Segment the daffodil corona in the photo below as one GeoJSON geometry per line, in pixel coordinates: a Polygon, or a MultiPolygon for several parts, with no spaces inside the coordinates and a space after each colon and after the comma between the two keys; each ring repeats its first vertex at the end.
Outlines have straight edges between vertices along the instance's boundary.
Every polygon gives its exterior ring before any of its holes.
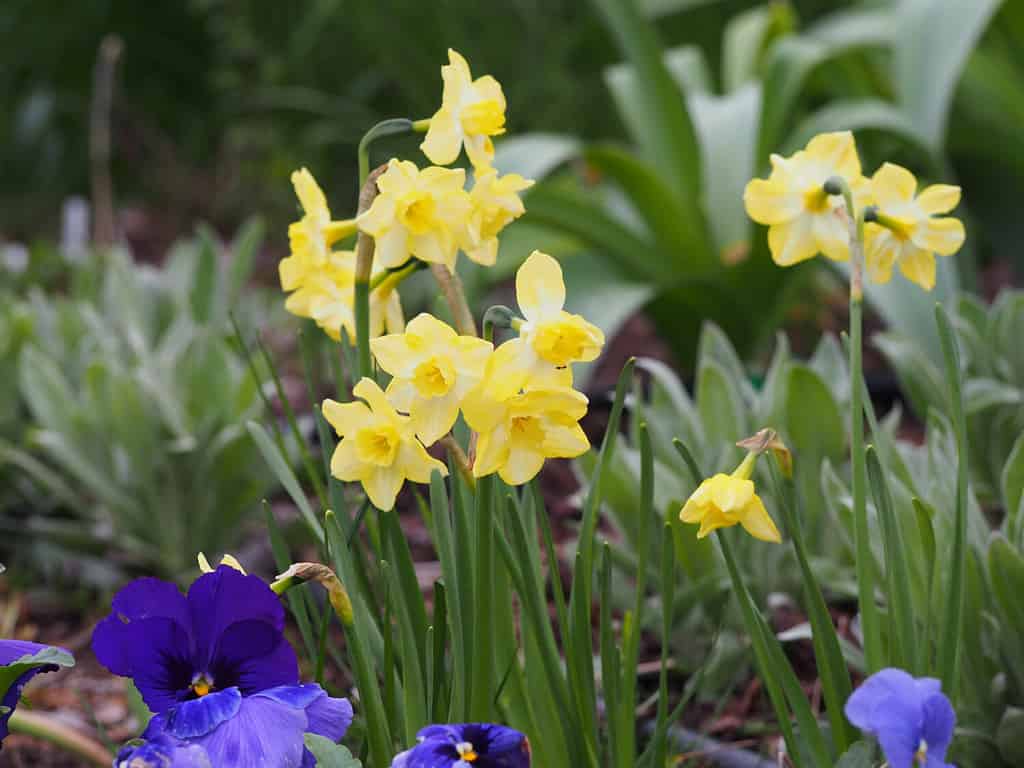
{"type": "Polygon", "coordinates": [[[421,483],[429,482],[431,473],[436,470],[447,476],[447,469],[443,463],[430,457],[416,437],[414,428],[409,417],[398,414],[378,385],[365,377],[356,384],[352,394],[366,402],[339,403],[328,399],[323,402],[323,415],[342,438],[332,457],[330,468],[333,476],[343,481],[359,481],[375,507],[384,511],[393,508],[397,494],[406,479],[421,483]]]}
{"type": "Polygon", "coordinates": [[[710,478],[704,480],[688,500],[680,512],[680,519],[686,523],[700,523],[697,538],[703,538],[714,530],[739,524],[751,535],[761,540],[776,543],[781,541],[780,534],[762,501],[755,491],[754,483],[750,478],[756,458],[756,453],[750,453],[732,474],[719,473],[710,478]]]}
{"type": "Polygon", "coordinates": [[[771,156],[772,171],[768,179],[755,179],[749,182],[744,193],[744,202],[749,216],[755,221],[769,226],[768,236],[770,252],[775,262],[781,266],[789,266],[811,258],[820,253],[834,260],[844,261],[849,258],[848,216],[841,196],[826,194],[824,183],[835,175],[844,178],[856,197],[862,201],[866,187],[852,133],[846,131],[818,135],[809,142],[806,148],[787,158],[775,154],[771,156]]]}
{"type": "Polygon", "coordinates": [[[465,172],[461,169],[447,169],[434,166],[421,170],[412,162],[391,159],[386,170],[377,180],[379,193],[368,210],[356,219],[360,230],[372,236],[375,242],[375,261],[388,269],[400,267],[412,256],[429,263],[441,263],[453,269],[459,245],[467,241],[467,227],[471,206],[468,193],[464,190],[465,172]]]}
{"type": "Polygon", "coordinates": [[[473,79],[468,63],[458,52],[448,49],[449,64],[441,67],[441,72],[444,85],[441,108],[430,118],[428,132],[420,148],[433,164],[448,165],[456,160],[463,145],[472,164],[476,167],[489,166],[493,158],[494,150],[491,137],[504,133],[506,102],[500,83],[489,75],[473,79]]]}
{"type": "Polygon", "coordinates": [[[905,277],[927,290],[934,288],[936,272],[935,254],[951,255],[959,250],[965,239],[964,226],[957,218],[933,215],[949,213],[960,201],[960,187],[941,184],[929,186],[916,195],[917,181],[911,172],[895,164],[886,163],[870,179],[870,191],[874,206],[866,217],[865,234],[865,256],[869,276],[876,284],[890,281],[893,266],[897,265],[905,277]]]}
{"type": "Polygon", "coordinates": [[[393,376],[386,392],[389,400],[398,410],[409,414],[416,434],[427,445],[431,445],[450,431],[457,418],[460,405],[467,392],[480,382],[492,347],[491,343],[475,337],[457,335],[451,327],[425,312],[410,322],[404,334],[393,334],[374,339],[370,347],[382,369],[393,376]]]}

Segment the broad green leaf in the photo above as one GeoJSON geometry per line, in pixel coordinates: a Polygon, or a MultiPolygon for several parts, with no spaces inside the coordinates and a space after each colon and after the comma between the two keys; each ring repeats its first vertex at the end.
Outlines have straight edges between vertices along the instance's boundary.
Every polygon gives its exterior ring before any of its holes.
{"type": "Polygon", "coordinates": [[[817,462],[826,457],[836,463],[846,455],[846,430],[843,416],[828,387],[816,372],[806,365],[793,363],[786,378],[785,399],[786,430],[792,442],[792,447],[798,458],[803,456],[817,462]]]}
{"type": "Polygon", "coordinates": [[[649,17],[654,18],[687,11],[704,6],[723,2],[723,0],[637,0],[640,10],[649,17]]]}
{"type": "Polygon", "coordinates": [[[893,135],[911,148],[920,149],[925,157],[934,157],[932,150],[927,144],[919,126],[897,107],[881,100],[866,99],[855,101],[832,101],[810,114],[799,123],[785,144],[785,152],[793,152],[803,147],[811,138],[821,133],[840,130],[865,131],[878,131],[893,135]]]}
{"type": "Polygon", "coordinates": [[[992,539],[988,554],[988,569],[996,604],[1000,611],[1004,624],[1004,630],[1017,638],[1024,637],[1024,557],[1003,536],[997,536],[992,539]]]}
{"type": "Polygon", "coordinates": [[[539,181],[568,161],[578,156],[582,148],[580,140],[574,136],[546,133],[528,133],[516,135],[505,139],[496,144],[494,166],[502,173],[518,173],[526,178],[539,181]]]}
{"type": "Polygon", "coordinates": [[[714,459],[713,471],[730,471],[734,468],[727,465],[740,454],[734,443],[749,435],[745,415],[746,410],[736,387],[722,366],[713,360],[706,360],[701,363],[697,384],[697,405],[704,427],[708,456],[714,459]]]}
{"type": "Polygon", "coordinates": [[[230,263],[226,277],[226,296],[222,299],[230,307],[235,305],[241,295],[252,272],[256,256],[265,235],[265,227],[260,217],[251,217],[241,227],[233,240],[230,250],[230,263]]]}
{"type": "Polygon", "coordinates": [[[335,743],[325,737],[312,733],[306,733],[304,737],[305,744],[316,760],[316,768],[362,768],[362,763],[354,757],[346,747],[335,743]]]}
{"type": "Polygon", "coordinates": [[[193,277],[193,284],[189,295],[193,316],[197,324],[203,325],[209,321],[213,314],[218,293],[219,271],[218,257],[219,245],[216,233],[207,225],[202,224],[196,229],[199,240],[198,260],[193,277]]]}
{"type": "Polygon", "coordinates": [[[894,42],[894,73],[901,107],[913,124],[919,127],[929,146],[938,151],[945,137],[949,111],[960,75],[970,54],[995,11],[999,8],[1002,0],[975,0],[951,3],[944,0],[905,0],[900,6],[894,42]]]}
{"type": "Polygon", "coordinates": [[[761,111],[761,86],[757,83],[746,83],[725,96],[695,93],[687,99],[700,143],[704,190],[704,206],[717,249],[718,260],[727,265],[748,257],[751,224],[744,207],[743,192],[756,170],[755,156],[761,111]]]}
{"type": "Polygon", "coordinates": [[[1024,432],[1017,439],[1002,470],[1001,477],[1001,484],[1002,498],[1006,519],[1004,525],[1004,530],[1013,540],[1017,540],[1016,533],[1024,522],[1020,517],[1021,511],[1024,506],[1024,432]]]}
{"type": "Polygon", "coordinates": [[[834,12],[818,20],[805,29],[805,35],[829,46],[832,51],[837,53],[860,47],[888,47],[896,37],[896,8],[883,6],[879,7],[845,9],[834,12]]]}
{"type": "Polygon", "coordinates": [[[795,14],[789,3],[772,3],[735,15],[726,25],[723,35],[722,74],[724,92],[729,93],[737,89],[745,83],[757,77],[765,51],[773,38],[791,31],[796,22],[795,14]]]}
{"type": "Polygon", "coordinates": [[[268,466],[281,483],[301,513],[312,533],[322,542],[324,534],[317,516],[314,512],[299,482],[284,456],[280,452],[265,428],[257,422],[251,420],[246,426],[268,466]]]}
{"type": "Polygon", "coordinates": [[[764,80],[763,108],[756,160],[757,168],[767,167],[769,154],[780,149],[785,125],[791,118],[806,79],[815,68],[826,59],[829,53],[827,46],[816,41],[797,36],[783,37],[773,46],[767,57],[764,80]]]}
{"type": "Polygon", "coordinates": [[[24,674],[33,669],[50,665],[67,668],[75,666],[75,661],[71,654],[61,648],[53,647],[46,647],[33,654],[29,654],[0,667],[0,700],[4,699],[12,685],[24,674]]]}
{"type": "Polygon", "coordinates": [[[1008,707],[1003,714],[996,732],[996,741],[1002,759],[1009,765],[1024,765],[1024,709],[1017,707],[1008,707]]]}
{"type": "Polygon", "coordinates": [[[1019,388],[1007,385],[995,380],[986,378],[973,378],[966,381],[964,387],[964,405],[968,416],[972,416],[992,407],[1021,405],[1024,401],[1024,393],[1019,388]]]}
{"type": "Polygon", "coordinates": [[[872,342],[880,351],[896,372],[902,388],[919,417],[926,417],[929,407],[939,407],[945,410],[948,401],[943,386],[942,378],[937,366],[923,350],[915,337],[891,333],[883,333],[874,335],[872,342]]]}

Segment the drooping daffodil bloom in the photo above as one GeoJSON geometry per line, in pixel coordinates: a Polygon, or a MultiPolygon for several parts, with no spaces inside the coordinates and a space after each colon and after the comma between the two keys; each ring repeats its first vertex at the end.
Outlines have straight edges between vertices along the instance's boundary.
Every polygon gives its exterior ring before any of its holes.
{"type": "Polygon", "coordinates": [[[500,176],[493,167],[476,168],[473,186],[469,194],[472,207],[469,223],[472,244],[466,247],[466,255],[472,260],[484,266],[492,266],[496,261],[499,246],[498,235],[502,229],[526,211],[519,193],[534,185],[533,181],[513,173],[500,176]]]}
{"type": "Polygon", "coordinates": [[[393,158],[377,181],[379,192],[368,210],[356,218],[359,230],[375,238],[375,262],[388,269],[400,267],[412,256],[426,262],[444,264],[451,270],[454,266],[459,246],[468,240],[467,224],[471,208],[469,194],[464,190],[465,172],[461,169],[449,169],[433,166],[420,170],[414,163],[393,158]]]}
{"type": "Polygon", "coordinates": [[[473,79],[468,63],[458,52],[448,49],[449,64],[441,67],[443,85],[442,106],[430,119],[427,134],[420,148],[433,164],[448,165],[456,160],[463,145],[472,164],[476,167],[489,166],[493,158],[494,150],[491,137],[504,133],[506,102],[500,83],[489,75],[473,79]]]}
{"type": "Polygon", "coordinates": [[[492,350],[492,343],[472,336],[460,336],[448,325],[424,312],[412,320],[403,334],[391,334],[371,340],[371,349],[381,368],[393,377],[386,391],[388,399],[398,411],[409,414],[415,433],[425,445],[431,445],[450,431],[457,418],[460,405],[467,392],[479,383],[492,350]]]}
{"type": "Polygon", "coordinates": [[[599,355],[604,343],[604,334],[599,328],[577,314],[570,314],[563,309],[566,295],[561,267],[555,259],[541,251],[534,251],[521,266],[516,275],[516,292],[518,305],[526,320],[519,325],[519,337],[506,342],[495,351],[494,369],[501,372],[499,376],[489,377],[489,385],[500,390],[498,398],[513,394],[524,388],[557,387],[572,386],[570,363],[592,361],[599,355]]]}
{"type": "Polygon", "coordinates": [[[74,660],[70,653],[64,649],[34,642],[10,639],[0,639],[0,666],[4,673],[4,679],[10,685],[5,689],[0,688],[0,744],[8,734],[8,722],[20,700],[24,688],[37,674],[56,671],[61,667],[69,667],[74,665],[74,660]]]}
{"type": "Polygon", "coordinates": [[[714,530],[739,524],[751,535],[761,540],[776,543],[781,541],[781,535],[757,493],[751,477],[757,455],[752,451],[732,474],[719,473],[703,481],[686,502],[680,513],[680,518],[684,523],[701,524],[696,537],[703,538],[714,530]]]}
{"type": "Polygon", "coordinates": [[[903,670],[887,667],[870,676],[849,698],[844,709],[846,716],[853,725],[876,738],[891,768],[911,768],[916,765],[926,768],[954,768],[944,760],[952,739],[956,721],[956,715],[949,700],[941,691],[940,680],[932,678],[915,678],[903,670]]]}
{"type": "Polygon", "coordinates": [[[898,266],[903,275],[926,290],[931,290],[935,286],[936,270],[935,254],[951,255],[959,250],[966,238],[963,223],[954,217],[934,215],[947,213],[958,205],[961,192],[958,186],[939,184],[928,186],[916,194],[917,180],[910,171],[898,165],[886,163],[870,178],[870,196],[875,206],[866,213],[865,236],[865,256],[869,276],[876,284],[889,282],[894,264],[898,266]]]}
{"type": "Polygon", "coordinates": [[[316,684],[299,684],[297,658],[283,634],[284,610],[276,594],[261,579],[222,565],[211,573],[201,574],[184,596],[175,584],[152,578],[137,579],[124,587],[113,599],[111,614],[97,624],[91,643],[98,660],[113,673],[130,677],[154,716],[146,731],[142,754],[121,750],[118,766],[165,766],[157,758],[170,756],[170,765],[204,765],[203,759],[216,768],[246,768],[253,765],[271,765],[283,768],[310,768],[316,763],[302,742],[304,733],[315,733],[338,741],[352,721],[352,707],[346,699],[331,698],[316,684]]]}
{"type": "Polygon", "coordinates": [[[588,401],[585,395],[568,387],[531,389],[517,393],[489,383],[502,376],[500,369],[492,369],[493,355],[481,384],[467,394],[462,407],[467,424],[479,434],[473,466],[473,476],[482,477],[497,472],[508,485],[520,485],[536,477],[546,458],[574,458],[589,450],[589,442],[578,422],[586,413],[588,401]]]}
{"type": "Polygon", "coordinates": [[[530,748],[525,735],[509,727],[490,723],[470,723],[466,724],[432,725],[420,730],[417,736],[418,745],[394,757],[392,768],[494,768],[528,768],[530,764],[530,748]]]}
{"type": "MultiPolygon", "coordinates": [[[[355,338],[354,286],[355,282],[355,252],[351,250],[331,252],[321,265],[307,263],[301,270],[299,262],[286,265],[293,257],[286,258],[279,264],[282,289],[291,292],[285,303],[286,310],[297,316],[311,319],[334,340],[339,340],[342,329],[353,343],[355,338]]],[[[405,325],[399,294],[394,290],[374,290],[370,296],[370,336],[380,335],[385,329],[391,332],[400,332],[405,325]]],[[[375,278],[387,269],[375,261],[372,274],[375,278]]]]}
{"type": "Polygon", "coordinates": [[[804,149],[787,158],[774,154],[770,157],[772,170],[768,179],[755,179],[749,182],[744,192],[744,202],[748,215],[755,221],[769,226],[768,239],[772,258],[779,266],[789,266],[811,258],[820,252],[832,260],[843,261],[849,259],[849,222],[842,195],[828,195],[824,188],[825,182],[834,176],[844,177],[858,203],[863,204],[866,186],[852,133],[843,131],[821,134],[813,138],[804,149]]]}
{"type": "Polygon", "coordinates": [[[398,413],[379,386],[372,379],[363,378],[354,387],[353,394],[362,400],[343,404],[329,399],[323,402],[323,415],[341,438],[333,454],[330,467],[332,475],[341,481],[360,482],[371,502],[380,510],[391,510],[404,480],[426,484],[435,470],[447,475],[444,463],[430,457],[417,439],[411,418],[398,413]]]}
{"type": "Polygon", "coordinates": [[[327,259],[333,244],[355,232],[355,220],[333,221],[325,196],[313,176],[305,167],[291,174],[291,181],[304,213],[303,218],[289,225],[290,256],[281,262],[281,282],[290,281],[292,272],[304,272],[308,265],[322,265],[327,259]]]}

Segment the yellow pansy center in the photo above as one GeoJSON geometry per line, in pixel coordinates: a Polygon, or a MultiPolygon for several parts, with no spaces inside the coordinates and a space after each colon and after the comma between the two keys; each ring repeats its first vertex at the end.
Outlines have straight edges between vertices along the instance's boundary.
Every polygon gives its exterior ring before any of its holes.
{"type": "Polygon", "coordinates": [[[478,755],[475,751],[472,743],[468,742],[460,742],[456,744],[456,750],[461,760],[471,764],[478,759],[478,755]]]}
{"type": "Polygon", "coordinates": [[[543,323],[538,326],[533,342],[534,349],[541,358],[557,366],[564,366],[581,359],[590,340],[586,330],[576,323],[561,320],[555,322],[543,323]]]}
{"type": "Polygon", "coordinates": [[[359,459],[364,462],[381,466],[391,466],[395,459],[400,443],[400,437],[397,430],[389,424],[385,424],[361,429],[355,435],[357,455],[359,459]]]}
{"type": "Polygon", "coordinates": [[[439,397],[448,394],[455,381],[455,374],[454,367],[450,360],[434,356],[417,365],[413,373],[413,382],[419,395],[425,398],[439,397]]]}
{"type": "Polygon", "coordinates": [[[823,213],[830,209],[829,196],[822,185],[815,185],[807,190],[804,194],[804,206],[807,211],[813,213],[823,213]]]}
{"type": "Polygon", "coordinates": [[[213,682],[206,674],[196,675],[190,686],[193,693],[200,698],[205,696],[212,692],[214,688],[213,682]]]}
{"type": "Polygon", "coordinates": [[[410,194],[400,205],[398,212],[398,219],[408,231],[414,234],[423,234],[429,231],[434,225],[436,204],[432,196],[424,192],[410,194]]]}
{"type": "Polygon", "coordinates": [[[505,116],[501,103],[493,98],[475,102],[464,107],[461,113],[461,124],[464,132],[469,135],[498,135],[504,132],[505,116]]]}

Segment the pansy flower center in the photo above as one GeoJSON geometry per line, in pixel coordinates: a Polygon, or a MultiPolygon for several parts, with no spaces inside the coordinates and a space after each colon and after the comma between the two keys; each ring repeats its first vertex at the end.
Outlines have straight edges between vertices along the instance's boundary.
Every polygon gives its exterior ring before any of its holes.
{"type": "Polygon", "coordinates": [[[358,457],[361,461],[381,466],[391,466],[395,459],[400,443],[400,437],[396,429],[390,425],[384,424],[378,426],[361,429],[357,432],[355,438],[358,457]]]}
{"type": "Polygon", "coordinates": [[[474,749],[473,743],[468,742],[460,742],[456,744],[456,750],[461,760],[471,764],[478,759],[478,755],[474,749]]]}
{"type": "Polygon", "coordinates": [[[210,676],[206,674],[198,674],[193,679],[190,686],[192,692],[197,698],[201,698],[211,693],[214,689],[214,683],[210,676]]]}
{"type": "Polygon", "coordinates": [[[440,397],[448,394],[454,382],[454,368],[450,360],[434,356],[419,364],[415,369],[413,375],[413,382],[419,395],[426,398],[440,397]]]}
{"type": "Polygon", "coordinates": [[[492,99],[484,99],[470,104],[464,107],[460,115],[463,131],[469,135],[485,135],[489,136],[501,134],[505,129],[505,114],[499,101],[492,99]]]}
{"type": "Polygon", "coordinates": [[[403,226],[410,232],[417,235],[424,234],[432,229],[435,218],[436,204],[434,199],[428,192],[417,192],[409,195],[399,209],[398,217],[403,226]]]}

